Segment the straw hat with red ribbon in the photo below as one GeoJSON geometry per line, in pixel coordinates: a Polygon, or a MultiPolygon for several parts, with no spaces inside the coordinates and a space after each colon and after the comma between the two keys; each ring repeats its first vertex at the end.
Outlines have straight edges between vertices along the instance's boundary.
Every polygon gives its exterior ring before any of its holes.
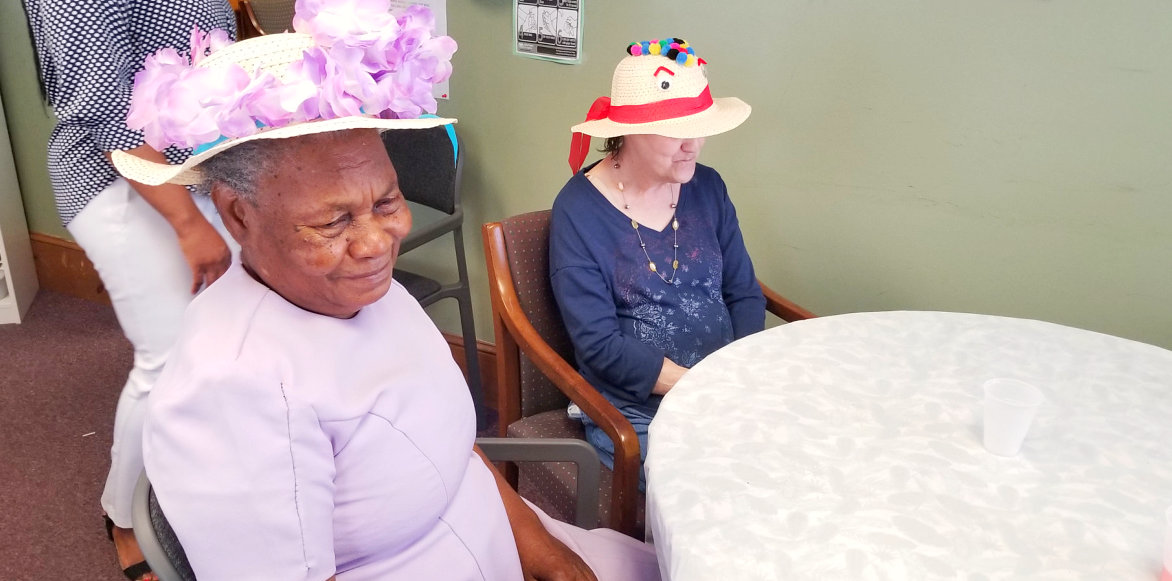
{"type": "Polygon", "coordinates": [[[709,90],[704,59],[698,58],[693,48],[684,40],[678,38],[630,43],[627,48],[628,56],[617,65],[612,80],[611,97],[599,97],[591,107],[584,122],[573,126],[569,162],[572,172],[578,172],[589,151],[590,137],[608,138],[634,134],[651,134],[677,138],[698,138],[719,134],[737,127],[750,115],[751,107],[736,97],[713,98],[709,90]]]}

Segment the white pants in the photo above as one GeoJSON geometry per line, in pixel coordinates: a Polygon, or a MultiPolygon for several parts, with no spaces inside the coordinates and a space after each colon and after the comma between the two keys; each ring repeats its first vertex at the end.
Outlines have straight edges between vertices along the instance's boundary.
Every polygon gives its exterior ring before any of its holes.
{"type": "MultiPolygon", "coordinates": [[[[118,527],[131,527],[131,501],[135,484],[142,469],[142,431],[146,408],[146,397],[157,378],[178,335],[184,312],[191,299],[192,273],[178,243],[177,235],[168,222],[134,190],[126,180],[119,178],[95,198],[72,220],[67,229],[93,263],[109,295],[122,330],[134,347],[134,364],[117,404],[111,453],[111,466],[101,500],[104,509],[118,527]]],[[[237,247],[225,230],[209,196],[195,195],[193,199],[200,210],[218,230],[236,254],[237,247]]]]}

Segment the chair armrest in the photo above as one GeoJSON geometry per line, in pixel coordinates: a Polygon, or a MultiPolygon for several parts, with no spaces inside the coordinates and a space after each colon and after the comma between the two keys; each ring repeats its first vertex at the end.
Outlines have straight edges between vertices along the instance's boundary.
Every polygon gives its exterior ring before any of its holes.
{"type": "MultiPolygon", "coordinates": [[[[619,531],[637,538],[643,532],[636,530],[636,505],[638,497],[638,477],[641,460],[639,440],[629,420],[624,416],[555,351],[543,340],[527,319],[516,320],[511,317],[505,317],[504,322],[522,350],[542,373],[602,429],[611,439],[615,447],[612,486],[612,526],[619,531]]],[[[520,307],[518,303],[513,307],[519,311],[520,307]]]]}
{"type": "Polygon", "coordinates": [[[268,34],[268,31],[263,30],[259,23],[254,10],[249,0],[241,0],[239,4],[238,15],[239,13],[238,24],[244,24],[244,30],[238,30],[238,40],[242,40],[268,34]]]}
{"type": "Polygon", "coordinates": [[[615,447],[611,502],[612,528],[636,538],[640,538],[644,531],[636,530],[636,505],[638,497],[638,480],[641,458],[638,437],[629,421],[546,342],[528,320],[517,299],[517,293],[510,277],[503,234],[499,223],[487,223],[482,228],[492,302],[496,321],[510,337],[497,336],[498,346],[511,338],[545,376],[609,436],[615,447]]]}
{"type": "Polygon", "coordinates": [[[478,438],[475,442],[491,461],[530,462],[574,462],[577,466],[577,481],[575,523],[579,527],[590,529],[598,527],[598,506],[600,479],[600,460],[594,448],[585,441],[571,438],[478,438]]]}
{"type": "Polygon", "coordinates": [[[161,581],[178,581],[184,578],[178,571],[163,548],[154,523],[151,518],[149,503],[151,485],[144,469],[137,481],[132,499],[132,525],[136,539],[145,559],[161,581]]]}
{"type": "Polygon", "coordinates": [[[785,321],[790,322],[814,318],[816,315],[787,299],[769,287],[759,280],[758,281],[766,301],[766,310],[785,321]]]}

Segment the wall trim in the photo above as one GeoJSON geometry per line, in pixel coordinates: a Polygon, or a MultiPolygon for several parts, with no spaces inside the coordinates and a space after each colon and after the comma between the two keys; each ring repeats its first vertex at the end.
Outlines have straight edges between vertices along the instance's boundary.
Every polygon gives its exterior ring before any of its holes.
{"type": "Polygon", "coordinates": [[[41,288],[105,304],[110,304],[109,296],[93,266],[80,246],[74,241],[33,231],[29,236],[38,280],[41,288]]]}

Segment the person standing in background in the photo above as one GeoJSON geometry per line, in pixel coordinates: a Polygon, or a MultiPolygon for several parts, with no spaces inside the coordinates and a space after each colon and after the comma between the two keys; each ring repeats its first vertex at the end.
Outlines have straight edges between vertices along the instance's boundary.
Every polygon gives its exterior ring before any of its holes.
{"type": "Polygon", "coordinates": [[[192,39],[201,39],[191,29],[229,31],[223,38],[211,36],[210,43],[225,43],[235,36],[236,22],[229,0],[23,0],[35,51],[43,94],[59,119],[48,143],[48,168],[61,221],[93,263],[111,299],[122,330],[134,347],[134,364],[119,398],[115,418],[110,470],[101,499],[108,534],[116,548],[119,564],[129,580],[155,580],[139,549],[131,527],[131,497],[142,466],[142,427],[149,393],[177,337],[184,312],[193,295],[219,278],[232,263],[226,234],[210,199],[176,185],[148,186],[121,178],[110,162],[110,151],[123,150],[151,161],[181,163],[192,152],[172,147],[160,152],[144,144],[143,134],[125,127],[133,80],[146,56],[164,47],[191,47],[192,39]]]}

